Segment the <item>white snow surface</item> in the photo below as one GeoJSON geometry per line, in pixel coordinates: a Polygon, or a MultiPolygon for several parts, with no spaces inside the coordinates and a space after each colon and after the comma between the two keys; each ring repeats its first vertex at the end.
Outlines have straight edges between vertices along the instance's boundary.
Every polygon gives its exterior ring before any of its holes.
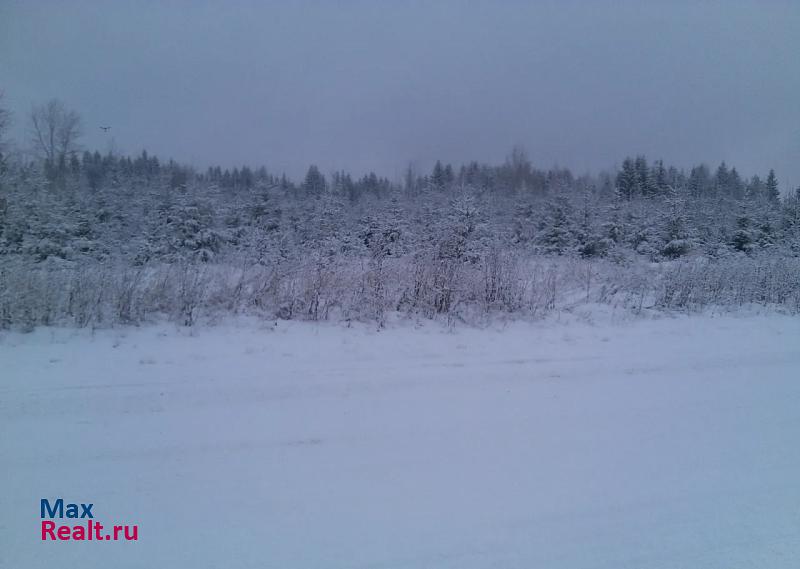
{"type": "Polygon", "coordinates": [[[378,332],[373,327],[243,320],[190,331],[164,326],[99,331],[50,329],[0,335],[0,568],[17,569],[54,567],[119,568],[489,568],[562,569],[788,568],[800,566],[800,318],[754,316],[682,317],[595,323],[518,323],[501,327],[447,330],[436,325],[396,325],[378,332]],[[39,500],[60,498],[68,502],[91,502],[97,522],[140,525],[138,542],[41,542],[39,500]]]}

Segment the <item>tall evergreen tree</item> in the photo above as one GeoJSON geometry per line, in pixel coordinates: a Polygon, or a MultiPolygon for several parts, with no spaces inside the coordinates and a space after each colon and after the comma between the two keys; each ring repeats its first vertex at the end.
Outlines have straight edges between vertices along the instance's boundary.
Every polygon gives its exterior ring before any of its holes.
{"type": "Polygon", "coordinates": [[[730,173],[724,160],[719,166],[715,174],[714,181],[714,190],[716,194],[724,196],[729,194],[730,173]]]}
{"type": "Polygon", "coordinates": [[[705,164],[692,168],[688,182],[690,195],[695,198],[705,197],[707,195],[710,184],[709,170],[705,164]]]}
{"type": "Polygon", "coordinates": [[[326,186],[325,177],[321,173],[316,165],[311,165],[308,170],[304,180],[302,188],[306,194],[313,196],[320,196],[325,192],[326,186]]]}
{"type": "Polygon", "coordinates": [[[634,164],[636,175],[636,187],[633,193],[637,195],[652,196],[655,192],[655,186],[651,175],[651,171],[646,160],[645,156],[641,155],[636,157],[634,164]]]}
{"type": "Polygon", "coordinates": [[[629,157],[623,161],[622,170],[618,173],[616,181],[616,189],[619,196],[624,199],[631,200],[637,194],[638,184],[638,179],[636,167],[633,159],[629,157]]]}
{"type": "Polygon", "coordinates": [[[771,169],[767,178],[765,187],[767,199],[771,202],[777,203],[780,198],[780,192],[778,186],[778,182],[774,170],[771,169]]]}
{"type": "Polygon", "coordinates": [[[665,168],[662,160],[658,160],[654,165],[652,178],[653,178],[655,192],[661,195],[668,193],[669,184],[667,171],[665,168]]]}
{"type": "Polygon", "coordinates": [[[441,190],[446,186],[448,176],[445,168],[442,164],[440,160],[437,160],[435,164],[430,178],[431,184],[434,188],[434,189],[441,190]]]}

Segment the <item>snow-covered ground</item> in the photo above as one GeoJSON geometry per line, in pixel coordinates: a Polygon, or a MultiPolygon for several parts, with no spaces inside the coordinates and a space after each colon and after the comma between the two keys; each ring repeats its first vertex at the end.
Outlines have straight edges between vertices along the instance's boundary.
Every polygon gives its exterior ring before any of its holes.
{"type": "Polygon", "coordinates": [[[2,334],[0,345],[0,567],[14,569],[54,567],[121,568],[490,568],[560,569],[791,568],[800,564],[800,321],[796,317],[679,317],[603,324],[516,324],[503,328],[445,330],[434,325],[400,325],[380,332],[364,327],[247,321],[189,332],[166,326],[106,331],[39,330],[31,334],[2,334]],[[39,499],[59,497],[68,502],[92,502],[96,521],[140,525],[138,542],[41,542],[39,499]]]}

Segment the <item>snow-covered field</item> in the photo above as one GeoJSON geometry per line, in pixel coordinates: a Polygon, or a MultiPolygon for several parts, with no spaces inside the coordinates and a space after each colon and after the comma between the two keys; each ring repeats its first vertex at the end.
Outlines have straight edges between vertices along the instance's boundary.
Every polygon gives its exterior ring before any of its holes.
{"type": "Polygon", "coordinates": [[[244,321],[190,332],[165,326],[100,332],[42,329],[28,335],[5,333],[0,344],[0,567],[14,569],[54,567],[121,568],[490,568],[559,569],[791,568],[800,565],[800,319],[780,316],[670,318],[599,324],[514,324],[504,328],[445,330],[436,326],[399,325],[380,332],[364,327],[244,321]],[[139,524],[138,542],[41,542],[39,499],[59,497],[68,502],[92,502],[95,519],[105,523],[139,524]]]}

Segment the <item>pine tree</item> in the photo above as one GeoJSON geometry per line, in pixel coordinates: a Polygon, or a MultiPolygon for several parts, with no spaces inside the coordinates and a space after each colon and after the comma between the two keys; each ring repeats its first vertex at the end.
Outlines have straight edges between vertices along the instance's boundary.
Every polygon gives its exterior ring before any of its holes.
{"type": "Polygon", "coordinates": [[[656,193],[662,195],[667,193],[669,188],[669,184],[667,176],[667,171],[665,168],[662,160],[658,160],[654,165],[652,179],[653,177],[654,186],[656,193]]]}
{"type": "Polygon", "coordinates": [[[684,211],[684,203],[673,190],[666,199],[667,211],[662,221],[662,237],[665,243],[660,254],[668,258],[676,258],[687,254],[691,248],[691,243],[684,211]]]}
{"type": "Polygon", "coordinates": [[[774,170],[771,169],[767,178],[765,187],[767,199],[771,202],[776,203],[780,200],[780,192],[778,186],[778,182],[774,170]]]}
{"type": "Polygon", "coordinates": [[[454,171],[451,164],[447,164],[444,169],[444,173],[443,177],[445,186],[448,186],[454,183],[455,178],[454,171]]]}
{"type": "Polygon", "coordinates": [[[688,182],[690,195],[695,198],[705,197],[707,195],[710,184],[709,179],[709,171],[706,165],[702,165],[692,168],[688,182]]]}
{"type": "Polygon", "coordinates": [[[637,194],[638,188],[638,180],[636,168],[634,161],[629,157],[624,160],[621,171],[617,174],[616,185],[617,191],[620,197],[627,200],[631,200],[637,194]]]}
{"type": "Polygon", "coordinates": [[[745,190],[745,198],[749,200],[753,200],[760,199],[765,193],[765,188],[763,182],[758,175],[754,175],[751,179],[747,184],[745,190]]]}
{"type": "Polygon", "coordinates": [[[581,256],[586,257],[604,256],[612,245],[613,247],[613,242],[598,231],[596,221],[596,215],[591,198],[592,193],[587,187],[583,193],[583,197],[576,231],[577,249],[581,256]]]}
{"type": "Polygon", "coordinates": [[[636,187],[633,193],[637,195],[652,196],[655,192],[655,185],[651,175],[651,171],[648,166],[646,158],[640,155],[636,157],[634,165],[636,173],[636,187]]]}
{"type": "Polygon", "coordinates": [[[730,173],[724,160],[717,169],[714,180],[714,188],[716,195],[722,195],[720,196],[728,195],[729,191],[730,173]]]}
{"type": "Polygon", "coordinates": [[[314,196],[320,196],[325,192],[326,186],[325,178],[318,169],[316,165],[311,165],[308,170],[304,180],[302,188],[307,195],[314,196]]]}
{"type": "Polygon", "coordinates": [[[748,253],[753,249],[755,240],[754,233],[752,229],[752,220],[745,207],[740,206],[740,210],[736,220],[736,229],[733,234],[731,240],[731,245],[735,250],[748,253]]]}
{"type": "Polygon", "coordinates": [[[439,159],[435,164],[430,178],[431,184],[435,190],[442,190],[445,186],[447,182],[447,175],[446,170],[439,159]]]}
{"type": "Polygon", "coordinates": [[[541,223],[539,232],[537,236],[537,240],[544,253],[560,255],[574,248],[576,244],[576,233],[573,221],[573,210],[566,198],[562,196],[558,196],[547,204],[547,210],[541,223]]]}
{"type": "Polygon", "coordinates": [[[738,172],[735,167],[730,170],[728,181],[728,195],[737,200],[741,200],[744,195],[744,185],[738,172]]]}

